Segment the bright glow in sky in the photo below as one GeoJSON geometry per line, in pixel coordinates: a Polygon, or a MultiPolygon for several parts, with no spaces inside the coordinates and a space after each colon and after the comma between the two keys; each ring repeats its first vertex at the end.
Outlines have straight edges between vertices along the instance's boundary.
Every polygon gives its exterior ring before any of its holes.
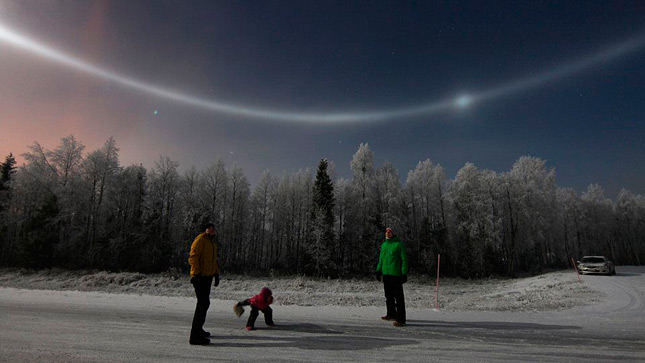
{"type": "Polygon", "coordinates": [[[265,120],[316,123],[366,122],[427,115],[445,111],[455,106],[461,108],[469,106],[474,102],[488,101],[521,91],[539,86],[587,69],[595,65],[610,61],[626,54],[640,50],[645,44],[645,37],[640,37],[609,47],[589,56],[565,64],[528,78],[511,81],[496,87],[485,89],[472,95],[461,96],[454,102],[447,100],[431,101],[426,104],[363,112],[346,111],[342,112],[334,111],[327,113],[305,113],[297,111],[280,111],[257,108],[250,105],[224,103],[220,101],[207,99],[158,87],[132,77],[106,70],[51,47],[0,24],[0,42],[28,51],[33,54],[123,86],[170,100],[216,112],[265,120]]]}
{"type": "Polygon", "coordinates": [[[462,108],[467,107],[472,103],[472,99],[471,97],[467,95],[463,95],[458,97],[455,102],[455,105],[462,108]]]}

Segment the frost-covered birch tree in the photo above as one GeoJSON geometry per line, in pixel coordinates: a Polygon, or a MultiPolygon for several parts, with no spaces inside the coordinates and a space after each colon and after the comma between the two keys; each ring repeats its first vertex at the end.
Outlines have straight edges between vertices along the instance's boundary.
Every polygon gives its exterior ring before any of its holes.
{"type": "Polygon", "coordinates": [[[50,266],[52,257],[65,261],[65,265],[78,258],[85,263],[88,246],[82,243],[80,236],[74,233],[82,225],[87,205],[80,191],[82,187],[80,170],[85,146],[77,140],[72,134],[61,139],[59,146],[53,150],[44,149],[37,141],[30,148],[30,152],[22,154],[27,164],[20,170],[28,180],[25,185],[34,188],[21,190],[32,194],[29,208],[32,212],[25,213],[26,220],[19,238],[23,241],[20,245],[21,255],[28,264],[41,267],[50,266]]]}
{"type": "Polygon", "coordinates": [[[491,197],[487,180],[491,175],[487,172],[478,170],[472,163],[468,163],[458,171],[455,179],[450,188],[450,193],[454,210],[455,225],[452,238],[451,261],[461,275],[465,277],[472,276],[484,276],[489,275],[495,265],[490,256],[494,248],[497,237],[493,209],[494,203],[491,197]]]}
{"type": "Polygon", "coordinates": [[[350,167],[352,172],[352,191],[355,197],[356,203],[352,211],[356,219],[353,226],[352,235],[355,240],[351,240],[351,248],[357,255],[354,261],[358,263],[358,268],[363,271],[367,270],[371,271],[374,257],[378,248],[382,231],[379,230],[378,214],[376,212],[376,200],[374,184],[375,168],[374,170],[373,154],[368,145],[361,143],[357,151],[354,155],[350,163],[350,167]]]}
{"type": "Polygon", "coordinates": [[[619,193],[616,203],[616,215],[618,224],[615,233],[616,247],[619,251],[620,260],[616,262],[634,265],[641,265],[645,256],[645,197],[636,195],[624,189],[622,189],[619,193]]]}
{"type": "Polygon", "coordinates": [[[192,240],[195,236],[196,231],[200,230],[204,223],[202,221],[206,212],[203,206],[200,202],[200,186],[201,180],[199,171],[193,166],[184,171],[179,180],[179,191],[177,201],[178,212],[176,219],[178,223],[176,227],[179,238],[178,243],[173,243],[173,258],[172,265],[187,268],[189,267],[187,261],[192,240]]]}
{"type": "Polygon", "coordinates": [[[181,229],[174,228],[179,224],[178,210],[175,205],[180,194],[181,181],[178,171],[179,163],[168,158],[160,156],[149,176],[149,191],[147,199],[147,206],[146,225],[149,229],[148,238],[146,245],[152,263],[151,268],[161,268],[169,266],[177,239],[181,237],[181,229]]]}
{"type": "Polygon", "coordinates": [[[341,178],[336,180],[334,188],[336,205],[335,212],[337,247],[334,259],[340,270],[343,271],[351,265],[352,251],[349,247],[351,246],[351,239],[352,233],[347,231],[351,229],[351,224],[347,221],[351,220],[350,216],[352,203],[351,180],[341,178]]]}
{"type": "Polygon", "coordinates": [[[408,213],[408,228],[410,232],[410,262],[422,271],[430,271],[434,263],[435,257],[446,245],[448,236],[446,226],[447,221],[446,216],[446,182],[444,170],[440,165],[433,164],[431,160],[427,159],[417,164],[416,168],[408,173],[404,191],[406,198],[408,213]]]}
{"type": "Polygon", "coordinates": [[[113,178],[119,170],[119,150],[116,146],[115,139],[111,137],[104,143],[103,147],[88,154],[83,161],[81,166],[82,180],[85,184],[85,189],[88,194],[85,228],[84,237],[88,247],[87,257],[89,260],[89,264],[93,265],[98,261],[105,261],[105,249],[108,248],[106,226],[107,228],[107,214],[104,208],[104,202],[106,191],[113,178]]]}
{"type": "Polygon", "coordinates": [[[613,209],[611,201],[605,197],[603,188],[597,184],[591,184],[581,196],[582,204],[583,202],[582,225],[583,254],[592,254],[605,255],[614,261],[616,258],[614,241],[612,237],[612,230],[611,226],[613,221],[613,209]]]}
{"type": "Polygon", "coordinates": [[[144,217],[148,192],[148,181],[147,170],[142,166],[131,165],[118,172],[114,177],[112,183],[108,185],[107,197],[109,202],[108,215],[107,219],[109,223],[108,228],[110,238],[109,255],[107,262],[111,269],[135,271],[139,271],[141,264],[141,257],[145,253],[149,239],[144,222],[144,217]]]}
{"type": "Polygon", "coordinates": [[[521,242],[519,260],[525,270],[536,269],[537,273],[544,265],[551,265],[555,262],[552,245],[555,237],[552,232],[552,228],[556,224],[553,218],[556,214],[555,203],[555,169],[546,170],[545,161],[536,157],[523,156],[516,161],[509,173],[509,177],[514,180],[514,184],[516,188],[516,202],[519,209],[519,230],[521,242]]]}
{"type": "Polygon", "coordinates": [[[557,234],[556,239],[560,244],[563,251],[562,257],[567,259],[566,264],[570,265],[572,257],[575,260],[579,259],[582,254],[580,226],[580,222],[581,208],[580,199],[574,190],[570,188],[558,188],[556,192],[557,216],[558,224],[553,226],[557,234]]]}
{"type": "Polygon", "coordinates": [[[265,170],[251,196],[251,224],[250,239],[251,243],[249,261],[252,264],[251,269],[260,269],[266,266],[268,255],[266,248],[268,244],[267,241],[270,236],[273,221],[272,219],[275,203],[273,199],[276,195],[277,182],[268,170],[265,170]]]}
{"type": "Polygon", "coordinates": [[[376,169],[375,176],[375,185],[376,207],[379,223],[379,229],[383,230],[387,227],[392,227],[396,230],[401,230],[403,225],[401,205],[402,197],[402,188],[400,178],[397,170],[391,162],[386,162],[380,167],[376,169]]]}
{"type": "Polygon", "coordinates": [[[216,231],[221,229],[226,220],[225,207],[227,203],[228,189],[228,173],[224,162],[219,158],[200,173],[200,182],[199,186],[200,192],[200,199],[206,213],[201,220],[202,223],[213,222],[216,226],[216,231]]]}
{"type": "Polygon", "coordinates": [[[304,269],[303,256],[306,242],[310,239],[311,225],[311,215],[313,196],[313,179],[310,169],[300,169],[294,176],[292,180],[292,190],[289,202],[292,213],[292,219],[295,224],[292,230],[296,235],[296,243],[295,250],[297,263],[297,271],[301,273],[304,269]]]}
{"type": "Polygon", "coordinates": [[[228,185],[229,195],[228,202],[225,208],[227,216],[226,224],[224,222],[224,238],[220,240],[220,245],[224,257],[233,269],[240,270],[245,266],[247,249],[249,244],[247,233],[247,228],[250,192],[250,185],[241,168],[235,164],[231,170],[228,185]]]}

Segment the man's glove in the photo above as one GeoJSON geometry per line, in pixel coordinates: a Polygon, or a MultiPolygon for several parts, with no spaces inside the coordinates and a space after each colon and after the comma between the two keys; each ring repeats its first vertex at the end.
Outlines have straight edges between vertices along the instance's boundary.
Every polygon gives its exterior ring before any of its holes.
{"type": "Polygon", "coordinates": [[[380,283],[381,279],[381,273],[379,272],[377,272],[375,276],[377,281],[379,281],[380,283]]]}
{"type": "Polygon", "coordinates": [[[194,275],[196,276],[192,276],[190,280],[190,283],[194,285],[196,283],[199,281],[199,277],[201,276],[198,275],[194,275]]]}
{"type": "Polygon", "coordinates": [[[407,281],[407,275],[402,275],[401,278],[402,283],[406,283],[407,281]]]}
{"type": "Polygon", "coordinates": [[[218,286],[220,281],[219,276],[219,274],[215,274],[214,277],[214,286],[216,287],[218,286]]]}

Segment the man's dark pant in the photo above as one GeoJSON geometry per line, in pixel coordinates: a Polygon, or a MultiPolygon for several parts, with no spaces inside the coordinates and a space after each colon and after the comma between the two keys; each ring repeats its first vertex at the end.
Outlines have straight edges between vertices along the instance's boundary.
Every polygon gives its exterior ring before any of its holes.
{"type": "Polygon", "coordinates": [[[396,321],[400,323],[406,323],[406,314],[404,296],[402,278],[401,276],[382,275],[382,278],[384,286],[384,290],[386,299],[387,317],[396,318],[396,321]]]}
{"type": "Polygon", "coordinates": [[[190,337],[192,339],[199,339],[204,337],[203,333],[204,331],[203,327],[210,304],[210,297],[211,285],[213,281],[213,276],[197,276],[193,281],[197,302],[193,319],[190,337]]]}

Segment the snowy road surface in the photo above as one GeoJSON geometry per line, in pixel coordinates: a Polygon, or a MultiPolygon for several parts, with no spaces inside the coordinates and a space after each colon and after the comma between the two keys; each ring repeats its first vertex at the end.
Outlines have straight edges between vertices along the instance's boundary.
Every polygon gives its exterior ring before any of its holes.
{"type": "Polygon", "coordinates": [[[210,346],[189,346],[188,333],[195,301],[191,298],[163,297],[83,292],[31,290],[0,288],[0,361],[15,362],[37,361],[94,362],[139,361],[145,362],[220,361],[310,361],[327,362],[350,361],[404,361],[415,362],[438,361],[568,361],[645,361],[645,267],[617,267],[617,276],[582,276],[582,282],[603,294],[601,302],[590,306],[555,312],[449,312],[420,309],[408,310],[408,327],[396,328],[379,318],[384,309],[371,307],[326,307],[274,306],[274,318],[278,326],[270,329],[263,326],[262,316],[258,320],[258,330],[250,332],[244,330],[246,314],[241,318],[235,317],[232,311],[233,301],[213,299],[205,327],[214,335],[210,346]]]}

